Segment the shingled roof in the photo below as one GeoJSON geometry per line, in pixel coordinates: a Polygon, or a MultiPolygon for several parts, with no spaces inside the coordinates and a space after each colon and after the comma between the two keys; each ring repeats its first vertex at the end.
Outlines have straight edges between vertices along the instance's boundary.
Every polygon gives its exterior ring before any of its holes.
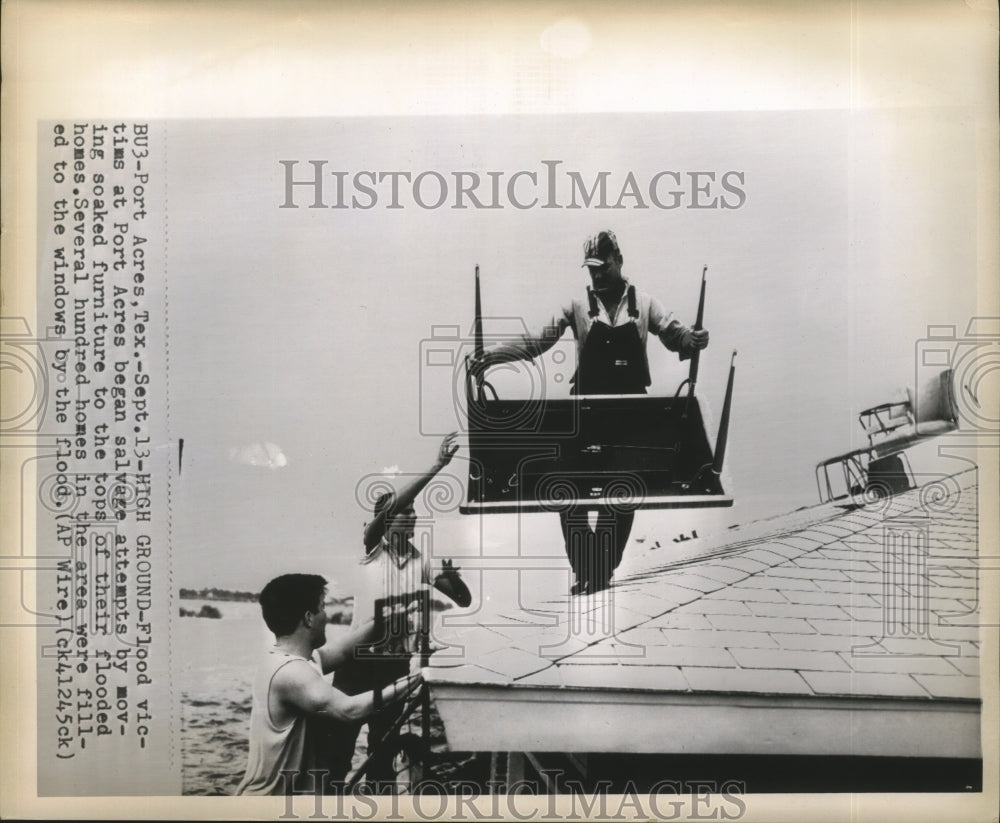
{"type": "Polygon", "coordinates": [[[974,468],[878,503],[851,508],[822,505],[761,521],[689,544],[633,545],[612,589],[592,596],[524,599],[492,625],[438,626],[434,638],[449,647],[433,655],[427,675],[452,748],[457,750],[910,755],[980,757],[980,712],[977,568],[977,482],[974,468]]]}

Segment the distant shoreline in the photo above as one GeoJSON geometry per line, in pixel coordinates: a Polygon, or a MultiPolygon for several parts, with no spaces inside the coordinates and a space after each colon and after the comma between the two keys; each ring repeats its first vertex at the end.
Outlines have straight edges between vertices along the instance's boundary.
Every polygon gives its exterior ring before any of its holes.
{"type": "Polygon", "coordinates": [[[259,593],[251,592],[226,590],[213,587],[211,588],[193,589],[183,588],[179,589],[179,600],[206,600],[252,602],[257,602],[259,593]]]}
{"type": "MultiPolygon", "coordinates": [[[[239,602],[257,603],[258,599],[258,593],[242,591],[235,591],[213,587],[200,589],[180,588],[178,599],[192,601],[239,602]]],[[[350,624],[352,620],[354,599],[353,594],[345,597],[328,597],[325,604],[330,624],[350,624]]],[[[215,615],[193,613],[181,608],[180,616],[201,616],[206,617],[215,615]]]]}

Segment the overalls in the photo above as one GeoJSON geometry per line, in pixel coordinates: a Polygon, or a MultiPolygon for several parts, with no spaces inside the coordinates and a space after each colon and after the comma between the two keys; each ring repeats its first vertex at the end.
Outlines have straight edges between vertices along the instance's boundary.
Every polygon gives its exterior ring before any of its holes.
{"type": "MultiPolygon", "coordinates": [[[[629,322],[613,327],[597,319],[599,312],[596,294],[588,287],[589,315],[593,322],[581,351],[572,395],[645,394],[650,378],[645,349],[636,321],[639,316],[634,285],[629,285],[626,292],[629,322]]],[[[569,562],[579,584],[585,584],[591,593],[606,588],[611,576],[621,561],[634,519],[634,511],[623,511],[603,506],[580,505],[560,512],[560,520],[569,562]],[[594,530],[589,527],[588,513],[597,511],[597,520],[594,530]]]]}
{"type": "Polygon", "coordinates": [[[627,305],[630,321],[617,326],[610,326],[597,318],[599,313],[597,298],[592,289],[588,288],[589,316],[593,321],[580,355],[576,380],[572,393],[581,395],[644,394],[651,381],[646,356],[645,347],[636,324],[638,313],[635,288],[629,284],[627,291],[627,305]]]}

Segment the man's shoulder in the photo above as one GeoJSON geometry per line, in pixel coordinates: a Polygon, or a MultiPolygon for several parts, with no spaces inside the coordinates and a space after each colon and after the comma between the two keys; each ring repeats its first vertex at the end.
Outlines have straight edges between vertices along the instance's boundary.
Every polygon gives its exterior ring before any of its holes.
{"type": "Polygon", "coordinates": [[[639,307],[644,308],[650,308],[655,307],[661,311],[665,311],[662,301],[654,295],[640,288],[633,283],[629,284],[635,291],[636,297],[636,301],[639,307]]]}
{"type": "Polygon", "coordinates": [[[635,281],[631,279],[626,279],[626,289],[633,289],[638,300],[650,300],[652,296],[638,285],[637,285],[635,281]]]}
{"type": "Polygon", "coordinates": [[[563,305],[563,315],[572,316],[582,313],[586,314],[589,310],[589,299],[588,294],[585,290],[578,294],[572,296],[568,302],[563,305]]]}
{"type": "Polygon", "coordinates": [[[285,688],[309,682],[320,676],[313,663],[299,656],[291,655],[283,655],[277,660],[269,660],[264,665],[264,672],[271,668],[271,685],[279,690],[285,688]]]}

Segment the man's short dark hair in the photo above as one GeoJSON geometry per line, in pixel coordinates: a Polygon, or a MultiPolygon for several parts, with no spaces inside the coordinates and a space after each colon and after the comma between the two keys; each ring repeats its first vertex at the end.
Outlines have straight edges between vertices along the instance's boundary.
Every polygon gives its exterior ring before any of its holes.
{"type": "Polygon", "coordinates": [[[328,582],[321,576],[312,574],[300,574],[294,573],[279,576],[270,581],[262,590],[259,597],[263,618],[270,631],[277,637],[287,636],[294,632],[306,611],[314,611],[318,606],[322,607],[321,599],[328,582]]]}

